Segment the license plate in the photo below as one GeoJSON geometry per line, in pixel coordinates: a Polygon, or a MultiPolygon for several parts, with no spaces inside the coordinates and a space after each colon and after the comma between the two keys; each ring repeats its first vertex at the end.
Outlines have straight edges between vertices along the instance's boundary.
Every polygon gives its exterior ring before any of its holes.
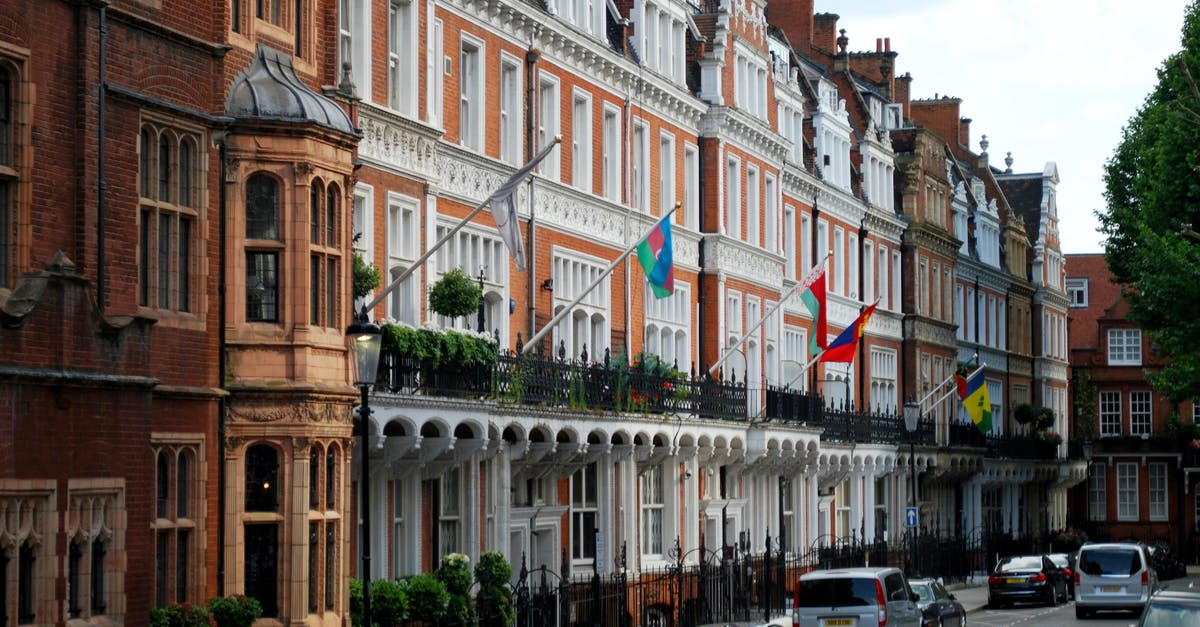
{"type": "Polygon", "coordinates": [[[1023,583],[1025,579],[1019,578],[1007,578],[1006,581],[1007,584],[1016,584],[1023,583]]]}
{"type": "Polygon", "coordinates": [[[829,618],[823,620],[823,627],[852,627],[854,624],[854,619],[850,618],[829,618]]]}
{"type": "Polygon", "coordinates": [[[1123,590],[1121,586],[1101,586],[1100,591],[1104,593],[1119,593],[1123,590]]]}

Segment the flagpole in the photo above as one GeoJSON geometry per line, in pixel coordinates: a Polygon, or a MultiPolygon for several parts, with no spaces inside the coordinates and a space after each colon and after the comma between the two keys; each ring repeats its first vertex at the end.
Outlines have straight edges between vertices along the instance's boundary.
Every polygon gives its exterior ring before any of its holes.
{"type": "MultiPolygon", "coordinates": [[[[918,401],[918,407],[923,409],[925,402],[937,392],[945,383],[945,382],[935,387],[928,393],[918,401]]],[[[986,368],[986,364],[985,362],[965,377],[967,379],[973,378],[975,376],[986,368]]]]}
{"type": "MultiPolygon", "coordinates": [[[[472,220],[479,213],[495,200],[496,193],[493,192],[445,234],[412,263],[379,294],[363,307],[363,311],[371,311],[389,294],[414,273],[416,269],[420,267],[452,237],[472,220]]],[[[559,134],[530,163],[540,162],[556,146],[563,140],[559,134]]]]}
{"type": "Polygon", "coordinates": [[[789,290],[765,315],[761,316],[755,325],[741,337],[737,343],[725,351],[708,370],[708,374],[712,375],[729,356],[740,347],[795,293],[810,286],[816,281],[824,267],[829,255],[827,254],[804,278],[789,290]]]}
{"type": "Polygon", "coordinates": [[[520,353],[526,353],[551,330],[554,326],[580,303],[596,287],[615,270],[618,265],[627,258],[648,235],[682,206],[678,201],[673,208],[656,220],[643,236],[639,238],[608,266],[586,289],[582,290],[572,302],[557,313],[521,348],[520,353]]]}

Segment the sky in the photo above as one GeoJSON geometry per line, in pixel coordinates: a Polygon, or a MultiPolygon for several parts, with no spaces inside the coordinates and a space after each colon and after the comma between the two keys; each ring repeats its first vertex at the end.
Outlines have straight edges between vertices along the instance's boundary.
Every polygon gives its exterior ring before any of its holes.
{"type": "Polygon", "coordinates": [[[1014,173],[1041,172],[1048,161],[1056,162],[1059,174],[1058,201],[1062,252],[1070,254],[1103,252],[1103,241],[1093,212],[1104,207],[1104,167],[1120,141],[1125,127],[1157,83],[1156,71],[1168,57],[1179,50],[1186,0],[822,0],[815,0],[815,12],[839,14],[838,29],[846,29],[850,51],[874,51],[877,38],[890,38],[891,50],[897,53],[895,75],[912,74],[911,98],[960,97],[960,116],[970,118],[970,148],[978,154],[980,137],[987,134],[990,165],[1003,169],[1006,153],[1012,152],[1014,173]]]}

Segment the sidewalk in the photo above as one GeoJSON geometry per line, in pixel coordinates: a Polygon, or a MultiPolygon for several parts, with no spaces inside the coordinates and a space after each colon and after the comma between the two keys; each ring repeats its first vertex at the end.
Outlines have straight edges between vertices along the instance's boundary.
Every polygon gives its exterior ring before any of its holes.
{"type": "Polygon", "coordinates": [[[955,596],[966,612],[970,614],[986,608],[988,599],[988,589],[985,577],[972,581],[948,585],[947,590],[955,596]]]}

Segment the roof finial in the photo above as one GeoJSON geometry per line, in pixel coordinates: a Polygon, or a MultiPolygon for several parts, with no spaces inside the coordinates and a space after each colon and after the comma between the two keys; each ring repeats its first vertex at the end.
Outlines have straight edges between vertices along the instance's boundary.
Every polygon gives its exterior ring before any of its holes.
{"type": "Polygon", "coordinates": [[[986,155],[989,144],[986,133],[981,137],[979,144],[980,148],[981,148],[982,154],[986,155]]]}
{"type": "Polygon", "coordinates": [[[846,29],[843,28],[839,30],[840,35],[837,39],[837,43],[839,50],[839,54],[844,55],[847,53],[848,42],[848,38],[846,35],[846,29]]]}
{"type": "Polygon", "coordinates": [[[1009,151],[1004,161],[1006,166],[1006,174],[1012,174],[1012,167],[1013,159],[1011,155],[1011,151],[1009,151]]]}
{"type": "Polygon", "coordinates": [[[345,96],[352,97],[356,97],[356,87],[352,79],[352,67],[349,61],[342,62],[342,75],[338,88],[345,96]]]}

